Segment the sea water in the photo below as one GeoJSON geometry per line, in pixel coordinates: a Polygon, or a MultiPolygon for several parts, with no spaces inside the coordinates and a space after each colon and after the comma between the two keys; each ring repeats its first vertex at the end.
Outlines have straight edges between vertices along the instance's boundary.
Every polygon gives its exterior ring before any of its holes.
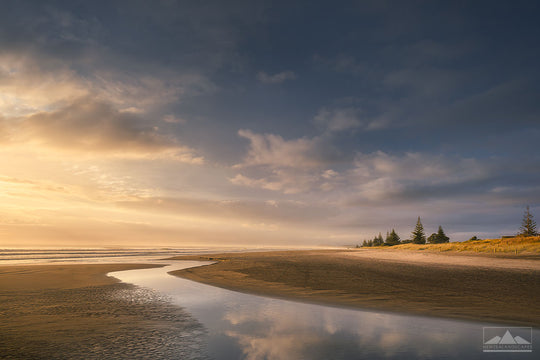
{"type": "MultiPolygon", "coordinates": [[[[155,260],[173,256],[212,253],[216,252],[215,248],[192,247],[194,248],[162,248],[158,249],[150,248],[129,249],[117,248],[89,248],[85,249],[77,248],[53,249],[35,248],[37,249],[0,249],[0,265],[29,265],[38,264],[67,263],[128,263],[139,262],[142,260],[155,260]]],[[[241,251],[241,249],[221,249],[220,251],[241,251]]]]}

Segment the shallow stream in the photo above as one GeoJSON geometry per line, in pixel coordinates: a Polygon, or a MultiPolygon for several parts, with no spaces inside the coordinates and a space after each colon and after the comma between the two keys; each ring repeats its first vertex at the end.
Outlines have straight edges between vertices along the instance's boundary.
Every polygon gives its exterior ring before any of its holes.
{"type": "Polygon", "coordinates": [[[496,324],[462,321],[333,307],[302,303],[240,293],[198,283],[170,275],[170,271],[206,264],[194,261],[151,261],[168,265],[161,268],[123,271],[108,274],[125,282],[156,290],[169,297],[173,303],[187,311],[205,327],[205,351],[214,359],[382,359],[536,359],[540,348],[535,351],[533,342],[533,352],[485,352],[484,343],[496,336],[503,336],[507,330],[529,340],[540,339],[540,329],[519,329],[496,324]]]}

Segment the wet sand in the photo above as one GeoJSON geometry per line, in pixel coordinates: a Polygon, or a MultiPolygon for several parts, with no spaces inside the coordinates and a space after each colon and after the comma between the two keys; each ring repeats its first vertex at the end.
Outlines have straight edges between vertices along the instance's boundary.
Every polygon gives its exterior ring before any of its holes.
{"type": "Polygon", "coordinates": [[[530,326],[540,326],[540,259],[535,257],[523,258],[502,258],[498,256],[421,253],[410,251],[390,252],[386,250],[367,249],[346,251],[340,250],[294,251],[254,253],[234,253],[198,256],[175,257],[175,259],[198,260],[215,260],[216,264],[176,271],[171,274],[196,281],[237,291],[282,298],[333,305],[433,316],[530,326]]]}
{"type": "Polygon", "coordinates": [[[199,359],[205,359],[202,339],[205,331],[201,324],[180,308],[172,305],[158,294],[150,290],[123,283],[105,275],[109,272],[139,268],[156,267],[152,265],[120,264],[108,265],[80,265],[6,266],[0,268],[0,359],[199,359]]]}

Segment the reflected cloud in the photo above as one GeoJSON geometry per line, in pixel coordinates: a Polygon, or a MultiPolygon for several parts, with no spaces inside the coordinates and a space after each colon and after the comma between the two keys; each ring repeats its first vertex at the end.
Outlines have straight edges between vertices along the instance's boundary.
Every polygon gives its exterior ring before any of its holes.
{"type": "Polygon", "coordinates": [[[241,347],[246,359],[249,360],[266,359],[271,360],[294,359],[301,359],[305,348],[325,340],[323,338],[310,336],[307,334],[290,333],[281,335],[274,334],[266,337],[258,337],[251,335],[237,333],[232,331],[225,334],[236,339],[241,347]]]}
{"type": "Polygon", "coordinates": [[[279,300],[270,300],[240,311],[227,311],[223,317],[231,329],[225,333],[237,341],[247,359],[298,359],[356,358],[360,356],[368,356],[373,359],[414,357],[419,358],[435,356],[444,352],[447,345],[458,342],[461,334],[452,327],[459,328],[459,324],[453,323],[434,325],[438,320],[350,310],[297,303],[282,302],[278,305],[279,300]],[[431,332],[424,331],[425,326],[430,326],[431,332]]]}

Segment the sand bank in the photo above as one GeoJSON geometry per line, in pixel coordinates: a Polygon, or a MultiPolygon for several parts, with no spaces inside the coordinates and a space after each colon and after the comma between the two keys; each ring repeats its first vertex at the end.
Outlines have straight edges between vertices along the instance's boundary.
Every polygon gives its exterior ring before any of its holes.
{"type": "Polygon", "coordinates": [[[467,256],[405,252],[392,252],[368,249],[344,251],[339,250],[299,251],[224,254],[182,257],[176,259],[214,260],[219,262],[213,265],[176,271],[175,275],[216,286],[249,293],[336,305],[351,306],[366,309],[377,309],[396,312],[514,324],[540,326],[540,261],[532,259],[524,260],[482,256],[467,256]]]}
{"type": "Polygon", "coordinates": [[[73,265],[26,265],[0,266],[0,291],[1,293],[25,290],[35,290],[79,288],[89,286],[97,286],[113,284],[119,282],[117,279],[107,276],[107,273],[117,271],[146,268],[159,267],[159,265],[137,264],[81,264],[73,265]]]}
{"type": "Polygon", "coordinates": [[[140,268],[156,267],[156,265],[116,264],[111,265],[92,264],[82,265],[0,266],[0,358],[7,359],[197,359],[205,359],[201,337],[205,330],[196,320],[179,308],[172,305],[155,292],[119,282],[113,278],[106,276],[108,272],[140,268]]]}

